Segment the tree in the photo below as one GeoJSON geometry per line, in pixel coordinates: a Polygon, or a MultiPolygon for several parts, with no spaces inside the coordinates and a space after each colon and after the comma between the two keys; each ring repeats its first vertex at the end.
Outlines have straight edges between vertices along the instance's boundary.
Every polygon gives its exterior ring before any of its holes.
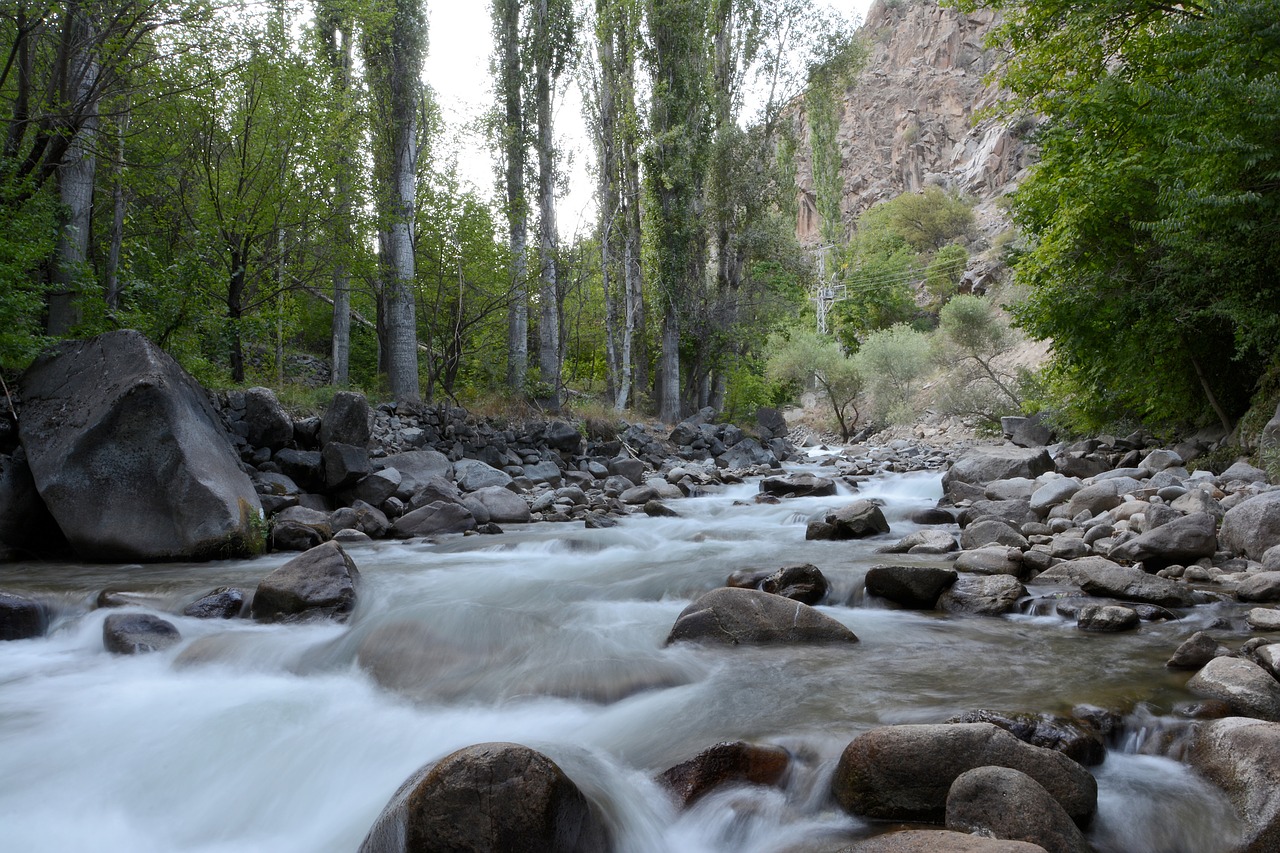
{"type": "Polygon", "coordinates": [[[372,106],[372,134],[379,251],[381,269],[380,328],[384,340],[390,393],[397,401],[412,402],[420,399],[414,292],[415,279],[413,222],[417,182],[420,119],[425,103],[420,74],[426,47],[426,20],[421,0],[379,0],[367,10],[361,42],[372,106]]]}
{"type": "Polygon", "coordinates": [[[784,333],[776,333],[769,338],[766,376],[772,381],[784,381],[806,386],[812,381],[820,389],[838,424],[843,440],[847,441],[860,416],[855,402],[864,389],[864,378],[855,361],[847,356],[837,342],[807,329],[793,328],[784,333]]]}
{"type": "Polygon", "coordinates": [[[866,377],[872,396],[876,418],[895,423],[909,422],[914,415],[912,404],[917,382],[923,377],[929,366],[930,349],[928,336],[902,323],[869,335],[855,355],[853,360],[861,374],[866,377]]]}
{"type": "Polygon", "coordinates": [[[528,290],[526,249],[527,243],[528,209],[525,187],[525,177],[528,143],[525,110],[525,74],[521,49],[520,2],[516,0],[493,0],[496,87],[502,108],[499,138],[499,146],[508,234],[508,246],[511,259],[507,344],[507,387],[513,393],[522,394],[526,391],[528,356],[528,290]]]}
{"type": "Polygon", "coordinates": [[[1029,299],[1014,310],[1016,320],[1034,337],[1052,340],[1056,369],[1078,389],[1072,408],[1078,425],[1094,428],[1121,416],[1171,424],[1215,419],[1229,430],[1265,376],[1276,374],[1280,336],[1280,291],[1274,286],[1280,267],[1280,147],[1280,33],[1273,2],[1208,0],[1182,4],[1127,0],[1088,3],[1054,0],[1037,4],[991,3],[1006,15],[997,37],[1013,50],[1002,80],[1018,97],[1010,107],[1032,110],[1047,117],[1037,136],[1042,159],[1015,195],[1012,209],[1030,244],[1015,266],[1018,280],[1030,286],[1029,299]]]}
{"type": "Polygon", "coordinates": [[[1017,385],[1017,377],[999,368],[995,360],[1010,351],[1017,342],[1016,336],[1001,317],[995,305],[985,298],[969,295],[960,295],[953,298],[942,307],[939,314],[939,335],[943,344],[939,356],[949,364],[963,363],[972,367],[977,376],[961,373],[960,382],[971,385],[976,381],[986,383],[995,389],[1001,398],[999,402],[1005,409],[1015,411],[1021,408],[1022,400],[1017,385]]]}

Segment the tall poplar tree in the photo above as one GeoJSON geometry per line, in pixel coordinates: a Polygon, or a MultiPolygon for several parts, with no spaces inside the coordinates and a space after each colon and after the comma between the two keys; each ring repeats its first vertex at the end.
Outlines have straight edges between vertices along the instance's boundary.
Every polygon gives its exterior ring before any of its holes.
{"type": "Polygon", "coordinates": [[[413,402],[420,400],[414,293],[415,273],[413,227],[417,182],[419,118],[425,104],[421,73],[427,40],[425,11],[421,0],[378,0],[367,10],[361,42],[371,100],[375,206],[377,210],[381,275],[380,321],[390,393],[396,401],[413,402]]]}
{"type": "Polygon", "coordinates": [[[502,114],[499,143],[507,224],[507,238],[511,261],[510,298],[507,316],[507,388],[514,393],[523,394],[526,387],[528,359],[528,316],[527,247],[528,205],[525,186],[528,142],[527,123],[525,112],[526,77],[521,47],[521,0],[493,0],[492,9],[496,50],[494,70],[502,114]]]}

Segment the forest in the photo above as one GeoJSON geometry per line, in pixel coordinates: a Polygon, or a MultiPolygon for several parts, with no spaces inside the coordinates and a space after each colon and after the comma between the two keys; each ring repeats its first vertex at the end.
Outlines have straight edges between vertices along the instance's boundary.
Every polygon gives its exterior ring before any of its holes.
{"type": "Polygon", "coordinates": [[[1024,334],[1052,342],[1052,361],[1037,377],[997,375],[992,358],[1009,339],[987,303],[945,309],[967,260],[968,200],[936,189],[902,195],[854,217],[840,205],[846,188],[838,136],[843,93],[855,83],[868,49],[849,21],[794,0],[492,0],[491,108],[483,119],[493,164],[491,196],[469,187],[437,149],[444,123],[421,65],[430,46],[425,0],[319,0],[224,4],[199,0],[1,0],[0,5],[0,218],[0,374],[12,379],[48,342],[128,327],[147,333],[208,385],[289,384],[319,364],[323,382],[401,401],[526,401],[551,411],[578,400],[675,421],[708,405],[738,419],[809,384],[829,398],[842,433],[862,416],[900,419],[926,356],[912,334],[942,328],[930,347],[989,376],[984,412],[1047,409],[1078,430],[1124,422],[1232,428],[1250,406],[1279,392],[1280,25],[1273,2],[1019,2],[956,0],[956,9],[997,8],[1004,18],[994,37],[1008,120],[1029,127],[1041,159],[1007,203],[1020,234],[1003,255],[1024,295],[1006,306],[1024,334]],[[563,240],[555,221],[567,174],[555,145],[558,108],[571,85],[583,92],[597,214],[591,231],[563,240]],[[829,268],[853,297],[835,306],[829,335],[812,335],[816,253],[796,240],[796,168],[802,147],[811,166],[829,268]]]}

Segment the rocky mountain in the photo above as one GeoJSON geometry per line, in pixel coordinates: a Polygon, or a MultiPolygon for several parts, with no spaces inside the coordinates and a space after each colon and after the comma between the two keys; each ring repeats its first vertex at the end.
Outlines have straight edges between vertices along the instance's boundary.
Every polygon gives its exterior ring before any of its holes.
{"type": "MultiPolygon", "coordinates": [[[[847,226],[866,208],[907,191],[918,191],[931,184],[957,190],[974,198],[980,232],[987,238],[1006,227],[995,201],[1015,184],[1032,158],[1032,150],[1022,137],[1030,122],[1011,122],[985,115],[1001,96],[1000,89],[984,79],[1000,59],[998,52],[984,47],[984,39],[996,22],[995,14],[984,9],[970,15],[939,6],[936,0],[878,0],[871,6],[861,32],[871,48],[865,68],[845,90],[839,106],[843,194],[841,206],[847,226]]],[[[803,106],[795,116],[797,136],[802,140],[797,182],[800,196],[797,233],[804,243],[818,243],[821,225],[810,153],[812,140],[803,106]]]]}

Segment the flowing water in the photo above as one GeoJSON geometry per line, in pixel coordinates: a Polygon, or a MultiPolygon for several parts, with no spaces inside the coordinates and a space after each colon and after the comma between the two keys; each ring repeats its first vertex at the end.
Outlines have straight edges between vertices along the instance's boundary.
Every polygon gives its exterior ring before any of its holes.
{"type": "MultiPolygon", "coordinates": [[[[826,792],[837,759],[847,741],[878,724],[936,722],[973,708],[1062,712],[1082,703],[1149,714],[1151,730],[1183,694],[1185,676],[1167,672],[1162,663],[1181,640],[1219,615],[1204,607],[1177,623],[1149,623],[1126,635],[1086,635],[1058,616],[967,618],[892,610],[862,598],[866,568],[890,560],[872,549],[918,528],[905,519],[940,496],[939,477],[918,473],[867,482],[859,496],[883,499],[893,535],[874,542],[806,542],[806,519],[850,497],[798,499],[754,505],[752,483],[676,504],[681,519],[630,518],[611,530],[544,524],[512,529],[500,536],[454,537],[440,543],[376,543],[348,549],[362,572],[361,602],[350,625],[270,626],[169,616],[183,634],[183,643],[163,653],[119,658],[102,651],[103,612],[92,605],[104,587],[136,594],[137,606],[172,613],[217,585],[252,586],[291,555],[211,564],[119,567],[45,564],[0,566],[0,589],[31,593],[56,603],[57,615],[47,638],[0,644],[0,848],[18,851],[200,851],[206,853],[354,851],[389,797],[413,770],[460,747],[484,741],[521,742],[549,754],[606,811],[622,851],[694,853],[834,849],[875,829],[839,811],[826,792]],[[817,564],[831,582],[830,605],[819,608],[862,638],[853,646],[732,649],[663,644],[671,625],[687,603],[740,568],[769,569],[800,562],[817,564]],[[783,787],[723,789],[679,813],[652,779],[655,774],[718,742],[737,739],[780,744],[793,753],[793,767],[783,787]]],[[[1133,735],[1099,766],[1100,812],[1088,838],[1103,853],[1210,853],[1228,849],[1237,827],[1226,801],[1181,764],[1144,749],[1133,735]]]]}

